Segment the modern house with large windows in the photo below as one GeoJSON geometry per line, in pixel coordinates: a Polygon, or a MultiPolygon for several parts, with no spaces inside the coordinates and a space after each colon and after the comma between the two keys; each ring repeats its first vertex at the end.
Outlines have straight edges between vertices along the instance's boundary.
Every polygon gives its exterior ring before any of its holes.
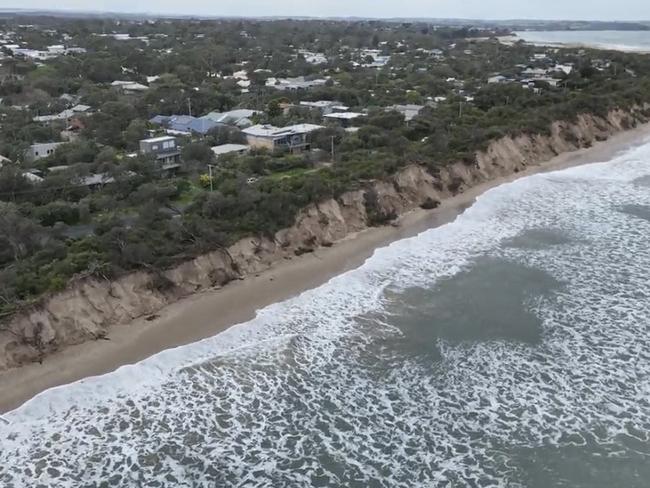
{"type": "Polygon", "coordinates": [[[287,150],[291,152],[310,151],[310,142],[309,135],[316,130],[323,129],[323,126],[311,124],[299,124],[280,128],[270,125],[256,125],[241,131],[246,135],[247,143],[254,148],[265,148],[271,151],[280,150],[287,150]]]}
{"type": "Polygon", "coordinates": [[[168,169],[174,166],[179,166],[181,153],[176,137],[170,136],[161,136],[142,140],[139,142],[140,146],[140,152],[143,154],[151,154],[155,156],[156,160],[164,169],[168,169]]]}

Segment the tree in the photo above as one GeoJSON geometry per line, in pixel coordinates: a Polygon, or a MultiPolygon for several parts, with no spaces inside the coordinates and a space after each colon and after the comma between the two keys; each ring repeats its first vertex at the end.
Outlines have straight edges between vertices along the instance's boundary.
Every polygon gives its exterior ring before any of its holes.
{"type": "Polygon", "coordinates": [[[214,159],[214,154],[209,146],[202,143],[191,143],[184,146],[182,150],[182,157],[184,161],[195,161],[206,164],[212,162],[214,159]]]}
{"type": "Polygon", "coordinates": [[[268,103],[266,112],[269,117],[272,118],[278,117],[282,115],[283,111],[280,105],[280,101],[277,99],[273,99],[275,100],[272,100],[268,103]]]}
{"type": "Polygon", "coordinates": [[[123,139],[126,146],[128,150],[134,150],[138,149],[139,145],[139,141],[147,137],[147,125],[146,121],[138,118],[131,121],[125,130],[123,134],[123,139]]]}
{"type": "Polygon", "coordinates": [[[33,221],[23,216],[14,203],[0,202],[0,262],[6,262],[9,260],[18,261],[30,255],[41,248],[47,236],[45,230],[33,221]]]}
{"type": "Polygon", "coordinates": [[[62,201],[55,201],[43,206],[37,208],[35,212],[35,216],[43,226],[52,227],[58,222],[62,222],[68,225],[74,225],[78,223],[80,219],[80,213],[77,205],[62,201]]]}
{"type": "Polygon", "coordinates": [[[18,168],[13,166],[5,166],[0,169],[0,200],[16,200],[32,189],[32,184],[26,179],[18,168]]]}

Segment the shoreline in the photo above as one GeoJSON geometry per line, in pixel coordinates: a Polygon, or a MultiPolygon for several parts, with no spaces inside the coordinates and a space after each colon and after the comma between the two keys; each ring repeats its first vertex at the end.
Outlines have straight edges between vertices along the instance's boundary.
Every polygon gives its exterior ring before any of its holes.
{"type": "Polygon", "coordinates": [[[627,45],[624,44],[618,45],[594,42],[544,41],[527,40],[518,35],[512,36],[502,36],[497,38],[499,42],[507,46],[511,46],[522,40],[525,44],[537,47],[543,47],[561,49],[589,49],[603,51],[617,51],[629,54],[650,54],[650,47],[627,45]]]}
{"type": "Polygon", "coordinates": [[[218,290],[209,290],[182,299],[162,309],[155,320],[138,319],[128,324],[109,328],[108,341],[101,340],[68,347],[47,357],[43,364],[32,363],[0,373],[0,414],[13,410],[40,393],[51,388],[112,372],[122,366],[139,362],[161,351],[192,343],[218,334],[233,326],[253,319],[258,310],[277,302],[282,302],[307,290],[318,287],[337,275],[360,266],[379,248],[453,221],[483,193],[490,189],[526,176],[565,169],[576,166],[610,160],[617,154],[641,143],[650,135],[650,123],[634,129],[618,133],[605,141],[596,143],[590,148],[561,154],[546,162],[529,166],[526,170],[480,184],[446,200],[435,210],[416,209],[398,218],[399,225],[367,229],[338,241],[330,248],[319,248],[314,252],[279,263],[266,271],[229,284],[218,290]]]}

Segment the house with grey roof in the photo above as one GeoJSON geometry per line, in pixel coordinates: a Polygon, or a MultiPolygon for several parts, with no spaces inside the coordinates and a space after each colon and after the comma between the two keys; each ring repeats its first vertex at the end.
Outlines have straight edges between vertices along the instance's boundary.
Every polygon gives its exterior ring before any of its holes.
{"type": "Polygon", "coordinates": [[[217,159],[221,157],[226,155],[233,154],[241,155],[246,153],[250,150],[250,146],[239,144],[222,144],[224,145],[213,146],[211,149],[217,159]]]}
{"type": "Polygon", "coordinates": [[[410,121],[418,115],[425,107],[421,105],[409,104],[403,105],[394,105],[387,107],[387,110],[397,111],[403,115],[406,122],[410,121]]]}
{"type": "Polygon", "coordinates": [[[211,112],[203,117],[209,119],[219,124],[243,128],[251,127],[253,124],[252,117],[260,112],[255,110],[245,109],[237,109],[230,111],[221,113],[217,112],[211,112]]]}
{"type": "Polygon", "coordinates": [[[197,118],[189,115],[173,115],[167,116],[161,115],[157,115],[149,120],[150,123],[162,126],[169,130],[177,133],[206,135],[211,130],[217,127],[220,124],[207,116],[197,118]]]}
{"type": "Polygon", "coordinates": [[[288,150],[292,152],[306,151],[310,150],[310,139],[309,137],[312,132],[325,128],[323,126],[311,124],[299,124],[280,128],[270,125],[255,125],[242,131],[245,135],[249,145],[254,148],[265,148],[271,151],[280,150],[288,150]]]}
{"type": "Polygon", "coordinates": [[[77,104],[71,108],[64,110],[57,114],[38,116],[33,117],[33,121],[41,123],[47,123],[56,121],[61,120],[67,120],[76,115],[86,115],[91,113],[92,109],[89,105],[77,104]]]}

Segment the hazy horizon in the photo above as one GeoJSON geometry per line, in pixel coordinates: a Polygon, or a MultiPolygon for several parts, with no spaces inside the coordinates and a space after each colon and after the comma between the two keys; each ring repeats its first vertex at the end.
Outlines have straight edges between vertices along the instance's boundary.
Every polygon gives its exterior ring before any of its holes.
{"type": "Polygon", "coordinates": [[[26,0],[19,5],[8,5],[1,10],[41,10],[65,12],[83,12],[224,17],[349,17],[376,18],[428,18],[506,20],[541,20],[614,21],[629,22],[650,20],[650,2],[643,0],[623,0],[614,5],[609,1],[601,0],[569,2],[557,0],[522,2],[514,0],[495,0],[489,1],[469,0],[460,5],[454,0],[406,0],[402,2],[361,0],[350,2],[346,0],[317,0],[307,3],[294,0],[278,0],[271,2],[260,0],[241,0],[237,2],[220,2],[216,5],[208,0],[189,0],[180,4],[171,0],[145,1],[135,2],[124,0],[102,0],[91,2],[83,0],[60,0],[55,8],[47,0],[26,0]]]}

